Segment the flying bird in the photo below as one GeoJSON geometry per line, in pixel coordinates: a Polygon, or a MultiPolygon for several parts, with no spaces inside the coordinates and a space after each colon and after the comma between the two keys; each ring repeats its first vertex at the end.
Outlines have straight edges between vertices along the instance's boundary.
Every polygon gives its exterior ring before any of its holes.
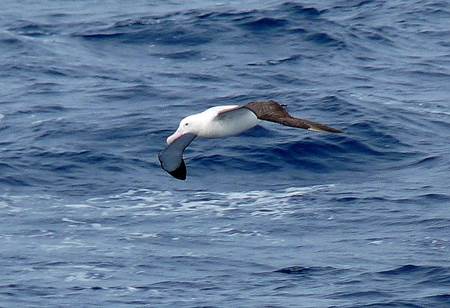
{"type": "Polygon", "coordinates": [[[185,180],[187,172],[185,163],[183,159],[183,153],[186,148],[196,137],[211,138],[219,138],[237,135],[257,125],[260,120],[268,121],[278,123],[287,126],[322,132],[340,133],[343,131],[322,124],[303,119],[293,117],[287,112],[286,108],[275,101],[255,101],[242,106],[236,105],[217,106],[210,108],[200,113],[191,115],[182,119],[177,130],[167,138],[167,142],[168,146],[158,154],[158,157],[162,168],[174,177],[181,180],[185,180]]]}

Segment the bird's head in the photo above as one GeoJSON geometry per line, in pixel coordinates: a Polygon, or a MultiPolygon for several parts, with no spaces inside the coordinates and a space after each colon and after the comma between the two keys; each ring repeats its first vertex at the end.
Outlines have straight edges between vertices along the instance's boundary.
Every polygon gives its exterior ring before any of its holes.
{"type": "Polygon", "coordinates": [[[170,144],[176,140],[183,135],[188,133],[192,133],[193,134],[198,135],[200,130],[201,130],[201,123],[202,123],[201,119],[199,119],[200,114],[195,114],[197,115],[191,115],[181,120],[178,128],[177,131],[167,138],[167,144],[170,144]]]}

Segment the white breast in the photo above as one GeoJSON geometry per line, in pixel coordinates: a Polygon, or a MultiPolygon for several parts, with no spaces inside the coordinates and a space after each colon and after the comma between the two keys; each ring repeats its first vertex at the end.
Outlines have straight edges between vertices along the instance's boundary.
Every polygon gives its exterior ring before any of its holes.
{"type": "Polygon", "coordinates": [[[204,127],[200,136],[208,138],[217,138],[230,136],[239,134],[257,125],[258,124],[258,120],[255,114],[249,110],[245,108],[238,109],[223,113],[219,113],[229,109],[234,109],[240,106],[234,105],[229,106],[219,106],[208,109],[204,112],[209,118],[208,124],[204,127]]]}

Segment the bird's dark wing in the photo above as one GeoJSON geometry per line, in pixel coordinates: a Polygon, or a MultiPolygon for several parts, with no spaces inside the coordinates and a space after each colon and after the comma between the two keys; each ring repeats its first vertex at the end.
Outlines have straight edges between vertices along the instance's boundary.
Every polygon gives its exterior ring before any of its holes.
{"type": "Polygon", "coordinates": [[[195,139],[196,135],[191,133],[183,135],[174,141],[158,154],[158,158],[160,162],[162,168],[174,177],[181,180],[185,180],[187,172],[186,170],[186,166],[183,159],[183,153],[186,147],[195,139]]]}
{"type": "Polygon", "coordinates": [[[326,125],[303,119],[292,117],[286,110],[283,106],[276,102],[271,100],[272,101],[264,101],[252,102],[245,105],[242,107],[249,109],[256,115],[258,119],[263,120],[269,121],[281,124],[287,126],[322,132],[342,133],[342,130],[335,129],[326,125]]]}

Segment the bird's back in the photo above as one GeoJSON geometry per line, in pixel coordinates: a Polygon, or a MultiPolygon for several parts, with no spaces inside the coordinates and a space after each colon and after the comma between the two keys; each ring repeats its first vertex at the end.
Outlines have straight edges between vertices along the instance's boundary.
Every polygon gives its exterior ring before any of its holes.
{"type": "Polygon", "coordinates": [[[201,137],[212,138],[217,138],[237,135],[257,125],[258,120],[254,113],[245,108],[242,108],[238,105],[228,105],[224,106],[218,106],[207,109],[204,113],[210,118],[210,122],[201,137]],[[229,110],[233,110],[231,112],[224,112],[229,110]]]}

